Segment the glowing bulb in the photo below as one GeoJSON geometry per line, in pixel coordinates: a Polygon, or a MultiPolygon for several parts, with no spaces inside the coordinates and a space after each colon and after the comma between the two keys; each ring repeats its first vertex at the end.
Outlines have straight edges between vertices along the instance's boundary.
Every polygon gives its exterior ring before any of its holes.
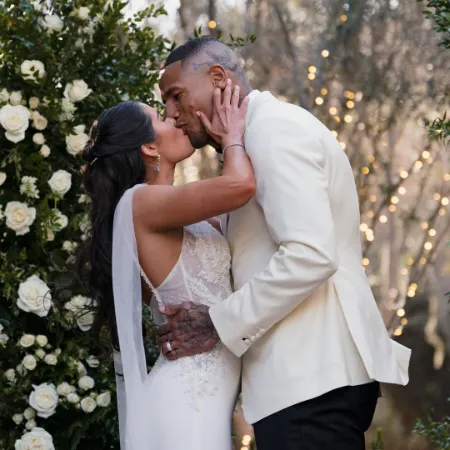
{"type": "Polygon", "coordinates": [[[391,202],[394,204],[398,204],[399,200],[398,197],[394,196],[392,197],[391,198],[391,202]]]}
{"type": "Polygon", "coordinates": [[[427,222],[423,222],[421,225],[421,228],[425,230],[428,229],[429,225],[427,222]]]}
{"type": "Polygon", "coordinates": [[[402,179],[406,179],[408,177],[408,173],[407,171],[403,169],[403,170],[400,171],[400,176],[402,179]]]}
{"type": "Polygon", "coordinates": [[[208,27],[212,29],[216,28],[217,24],[214,20],[211,20],[210,22],[209,20],[208,27]]]}
{"type": "Polygon", "coordinates": [[[324,102],[323,98],[321,97],[316,97],[315,99],[315,103],[318,105],[322,105],[324,102]]]}
{"type": "Polygon", "coordinates": [[[400,272],[401,272],[402,275],[406,276],[408,273],[408,269],[404,268],[402,268],[400,272]]]}
{"type": "Polygon", "coordinates": [[[362,232],[366,232],[368,229],[368,225],[365,223],[361,223],[360,226],[360,231],[362,232]]]}
{"type": "Polygon", "coordinates": [[[349,100],[350,101],[347,101],[346,105],[348,109],[350,109],[354,108],[355,104],[353,101],[349,100]]]}
{"type": "Polygon", "coordinates": [[[345,97],[352,100],[353,99],[355,98],[355,94],[351,91],[345,91],[344,94],[345,97]]]}
{"type": "Polygon", "coordinates": [[[423,165],[422,161],[417,160],[414,164],[414,165],[416,169],[420,169],[424,166],[423,165]]]}
{"type": "Polygon", "coordinates": [[[327,58],[329,55],[330,54],[328,50],[324,49],[321,53],[322,57],[327,58]]]}
{"type": "Polygon", "coordinates": [[[443,177],[445,181],[449,181],[450,179],[450,173],[445,173],[443,177]]]}
{"type": "Polygon", "coordinates": [[[410,266],[414,263],[414,262],[413,258],[409,257],[406,261],[406,264],[410,266]]]}
{"type": "Polygon", "coordinates": [[[441,200],[441,204],[445,206],[449,204],[449,199],[447,197],[443,197],[441,200]]]}
{"type": "Polygon", "coordinates": [[[439,211],[439,215],[442,216],[443,216],[447,213],[446,212],[444,208],[441,208],[439,211]]]}
{"type": "Polygon", "coordinates": [[[317,69],[315,66],[309,66],[309,67],[308,69],[310,73],[316,73],[317,69]]]}
{"type": "Polygon", "coordinates": [[[344,121],[347,123],[351,123],[353,121],[353,117],[350,115],[348,114],[344,116],[344,121]]]}
{"type": "Polygon", "coordinates": [[[314,80],[315,78],[315,74],[313,73],[309,73],[308,75],[308,79],[310,80],[314,80]]]}
{"type": "Polygon", "coordinates": [[[381,215],[383,216],[380,216],[379,220],[381,223],[385,223],[389,220],[388,219],[385,215],[381,215]]]}
{"type": "Polygon", "coordinates": [[[346,22],[348,19],[348,17],[344,14],[340,16],[340,21],[342,22],[346,22]]]}
{"type": "Polygon", "coordinates": [[[322,96],[323,95],[324,96],[328,94],[328,90],[326,88],[322,88],[320,92],[322,96]]]}
{"type": "Polygon", "coordinates": [[[346,148],[346,144],[344,142],[340,142],[341,147],[344,149],[346,148]]]}
{"type": "Polygon", "coordinates": [[[436,193],[433,194],[434,201],[435,200],[439,200],[441,199],[441,195],[440,194],[436,192],[436,193]]]}
{"type": "Polygon", "coordinates": [[[400,327],[396,328],[394,331],[394,335],[397,336],[401,336],[402,334],[402,328],[400,327]]]}
{"type": "Polygon", "coordinates": [[[365,175],[369,174],[370,170],[368,167],[363,167],[362,169],[362,173],[365,175]]]}
{"type": "Polygon", "coordinates": [[[330,107],[329,109],[329,113],[332,115],[336,115],[337,113],[337,108],[335,107],[330,107]]]}
{"type": "Polygon", "coordinates": [[[333,116],[333,119],[338,123],[340,123],[341,120],[340,119],[338,116],[333,116]]]}
{"type": "Polygon", "coordinates": [[[369,218],[373,218],[374,216],[374,212],[373,211],[369,211],[367,214],[367,215],[369,218]]]}
{"type": "Polygon", "coordinates": [[[370,260],[367,258],[363,258],[362,263],[364,266],[368,266],[370,264],[370,260]]]}
{"type": "Polygon", "coordinates": [[[406,326],[408,322],[407,318],[402,318],[400,322],[402,326],[406,326]]]}
{"type": "Polygon", "coordinates": [[[242,444],[246,446],[250,443],[252,439],[250,435],[244,435],[242,439],[242,444]]]}
{"type": "Polygon", "coordinates": [[[374,163],[375,161],[375,159],[374,155],[370,155],[368,159],[370,163],[374,163]]]}
{"type": "Polygon", "coordinates": [[[404,187],[400,187],[398,190],[398,191],[400,195],[404,195],[406,192],[406,188],[404,187]]]}
{"type": "Polygon", "coordinates": [[[359,131],[360,130],[361,131],[365,129],[365,124],[363,123],[358,123],[357,127],[359,131]]]}
{"type": "Polygon", "coordinates": [[[434,229],[430,229],[428,233],[431,237],[434,237],[436,234],[436,230],[434,229]]]}
{"type": "Polygon", "coordinates": [[[405,310],[402,308],[401,308],[397,310],[397,316],[399,317],[403,317],[405,314],[405,310]]]}
{"type": "Polygon", "coordinates": [[[393,213],[394,212],[395,212],[397,208],[396,207],[395,205],[390,205],[388,209],[389,209],[389,211],[393,213]]]}
{"type": "Polygon", "coordinates": [[[426,242],[424,245],[425,250],[429,250],[428,251],[432,249],[433,247],[432,243],[430,242],[426,242]]]}
{"type": "Polygon", "coordinates": [[[408,290],[407,295],[409,298],[413,298],[416,294],[415,290],[408,290]]]}
{"type": "Polygon", "coordinates": [[[338,135],[337,131],[333,130],[331,133],[333,134],[333,136],[337,137],[338,135]]]}
{"type": "Polygon", "coordinates": [[[426,159],[430,157],[430,153],[427,151],[423,151],[422,154],[422,158],[425,159],[426,159]]]}
{"type": "Polygon", "coordinates": [[[421,257],[419,261],[419,262],[421,265],[425,265],[427,261],[428,260],[424,257],[421,257]]]}
{"type": "Polygon", "coordinates": [[[377,199],[377,196],[375,195],[370,195],[369,197],[369,201],[373,203],[375,203],[377,199]]]}

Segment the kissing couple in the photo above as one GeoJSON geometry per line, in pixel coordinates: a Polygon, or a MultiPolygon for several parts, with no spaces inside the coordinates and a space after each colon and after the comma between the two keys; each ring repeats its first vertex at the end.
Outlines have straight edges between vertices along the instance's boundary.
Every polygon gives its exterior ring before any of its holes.
{"type": "Polygon", "coordinates": [[[154,108],[131,100],[104,111],[92,126],[90,140],[82,155],[87,162],[82,181],[91,201],[92,229],[86,254],[91,272],[89,284],[98,303],[98,318],[108,325],[117,344],[116,361],[118,405],[122,450],[232,450],[231,420],[237,397],[241,391],[245,418],[254,427],[257,450],[365,450],[364,434],[371,422],[380,393],[380,383],[407,385],[410,350],[390,340],[363,269],[359,227],[360,215],[353,172],[345,153],[331,132],[311,114],[296,105],[281,102],[270,93],[251,89],[235,51],[213,38],[197,38],[175,49],[167,58],[159,84],[166,111],[164,117],[154,108]],[[217,177],[174,186],[175,166],[209,143],[224,157],[221,172],[217,177]],[[161,354],[151,371],[147,373],[142,329],[143,310],[149,310],[157,327],[161,354]]]}

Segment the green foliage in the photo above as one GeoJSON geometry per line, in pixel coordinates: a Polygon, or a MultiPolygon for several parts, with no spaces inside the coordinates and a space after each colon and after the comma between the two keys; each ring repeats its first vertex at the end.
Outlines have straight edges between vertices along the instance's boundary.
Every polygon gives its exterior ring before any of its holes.
{"type": "MultiPolygon", "coordinates": [[[[72,292],[69,288],[56,300],[54,288],[68,278],[67,270],[89,227],[86,218],[86,197],[82,194],[80,172],[82,162],[80,153],[87,140],[89,127],[102,110],[126,99],[133,99],[160,106],[153,94],[160,68],[172,44],[145,25],[147,20],[165,13],[163,6],[152,5],[133,17],[125,18],[124,7],[128,4],[119,0],[100,0],[90,3],[88,9],[81,0],[53,0],[49,11],[44,1],[4,0],[0,2],[0,229],[0,397],[0,450],[14,448],[14,443],[33,425],[44,428],[53,438],[57,449],[95,449],[118,448],[114,371],[110,361],[94,362],[100,354],[100,346],[89,333],[93,318],[90,306],[94,305],[86,289],[72,292]],[[55,412],[48,417],[20,418],[28,404],[33,387],[46,383],[57,387],[63,382],[68,383],[79,397],[78,401],[70,401],[67,393],[58,395],[55,412]],[[100,401],[91,413],[85,405],[106,391],[111,393],[112,403],[103,407],[100,401]],[[79,379],[86,374],[94,380],[94,387],[85,389],[79,386],[79,379]],[[41,307],[39,315],[24,309],[24,303],[41,307]],[[65,314],[59,313],[54,304],[58,300],[64,305],[65,314]],[[56,171],[61,176],[49,184],[56,171]]],[[[150,345],[149,350],[154,359],[155,349],[150,345]]],[[[31,409],[26,416],[36,414],[31,409]]]]}
{"type": "Polygon", "coordinates": [[[430,441],[435,447],[438,450],[450,450],[450,416],[448,416],[439,421],[433,421],[430,417],[425,423],[419,419],[413,431],[420,435],[428,437],[430,441]]]}
{"type": "Polygon", "coordinates": [[[380,428],[378,428],[377,431],[376,440],[372,442],[371,450],[384,450],[385,448],[383,440],[383,430],[380,428]]]}
{"type": "MultiPolygon", "coordinates": [[[[450,48],[450,0],[427,0],[427,8],[433,8],[433,10],[427,9],[424,13],[427,17],[434,22],[435,28],[436,31],[442,34],[441,45],[445,48],[450,48]]],[[[418,0],[418,2],[422,2],[424,0],[418,0]]]]}

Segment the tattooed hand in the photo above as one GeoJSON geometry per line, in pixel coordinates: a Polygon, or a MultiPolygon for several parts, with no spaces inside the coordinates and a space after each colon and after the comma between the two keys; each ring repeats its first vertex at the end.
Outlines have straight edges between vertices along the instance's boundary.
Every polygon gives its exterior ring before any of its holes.
{"type": "Polygon", "coordinates": [[[220,340],[209,315],[209,307],[205,305],[189,302],[185,302],[179,305],[160,306],[160,312],[167,318],[167,322],[158,329],[157,343],[163,354],[168,360],[175,360],[183,357],[205,352],[212,349],[220,340]],[[168,348],[168,341],[170,344],[168,348]]]}

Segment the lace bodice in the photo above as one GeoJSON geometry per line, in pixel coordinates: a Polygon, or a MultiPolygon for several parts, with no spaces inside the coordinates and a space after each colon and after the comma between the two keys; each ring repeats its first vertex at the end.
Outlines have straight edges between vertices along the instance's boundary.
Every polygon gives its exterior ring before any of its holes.
{"type": "Polygon", "coordinates": [[[165,304],[176,304],[188,301],[205,304],[211,306],[228,297],[232,292],[230,275],[231,257],[227,241],[209,222],[205,221],[184,228],[181,252],[178,260],[170,273],[158,288],[153,289],[147,277],[143,274],[144,279],[154,292],[152,299],[152,310],[154,319],[157,324],[162,321],[157,311],[157,302],[165,304]]]}

